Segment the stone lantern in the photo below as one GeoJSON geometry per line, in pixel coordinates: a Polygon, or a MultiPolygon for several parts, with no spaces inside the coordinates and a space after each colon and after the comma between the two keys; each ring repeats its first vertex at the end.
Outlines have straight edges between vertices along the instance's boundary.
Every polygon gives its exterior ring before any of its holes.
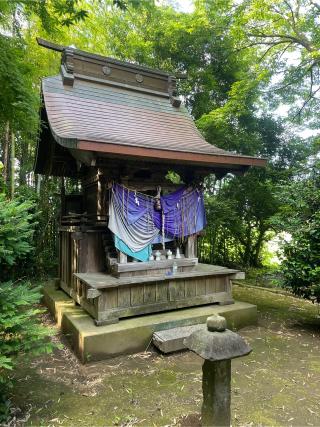
{"type": "Polygon", "coordinates": [[[202,383],[203,393],[202,418],[202,426],[230,426],[231,416],[230,404],[231,402],[231,359],[247,355],[252,351],[251,347],[246,343],[242,337],[226,328],[226,321],[224,317],[217,315],[207,318],[207,328],[195,331],[187,338],[184,341],[185,346],[197,354],[204,359],[203,368],[203,379],[202,383]]]}

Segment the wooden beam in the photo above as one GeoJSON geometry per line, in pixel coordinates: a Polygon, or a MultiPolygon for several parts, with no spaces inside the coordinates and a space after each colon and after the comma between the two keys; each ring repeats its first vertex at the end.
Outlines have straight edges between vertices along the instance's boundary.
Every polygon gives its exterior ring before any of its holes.
{"type": "Polygon", "coordinates": [[[233,155],[204,154],[188,152],[184,152],[169,150],[165,150],[149,148],[136,147],[110,143],[103,143],[84,140],[80,140],[77,144],[77,149],[89,151],[124,155],[136,157],[166,160],[174,162],[187,162],[213,166],[216,165],[226,165],[232,169],[232,165],[251,166],[257,166],[262,167],[266,166],[267,160],[263,158],[259,158],[247,156],[233,155]]]}
{"type": "Polygon", "coordinates": [[[93,299],[99,297],[101,295],[101,291],[98,290],[93,288],[89,288],[87,289],[87,293],[86,295],[87,299],[93,299]]]}
{"type": "Polygon", "coordinates": [[[65,46],[51,42],[41,38],[37,37],[36,39],[39,46],[44,47],[48,49],[56,51],[61,52],[65,49],[65,46]]]}

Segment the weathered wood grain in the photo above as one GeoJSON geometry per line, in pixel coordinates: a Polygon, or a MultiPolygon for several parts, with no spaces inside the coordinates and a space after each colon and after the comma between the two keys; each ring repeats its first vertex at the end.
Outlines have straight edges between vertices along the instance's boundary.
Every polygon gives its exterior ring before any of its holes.
{"type": "Polygon", "coordinates": [[[150,283],[152,284],[145,284],[144,287],[144,303],[149,304],[154,303],[156,300],[156,287],[154,283],[150,283]]]}
{"type": "Polygon", "coordinates": [[[137,285],[133,287],[131,287],[131,306],[135,306],[142,305],[144,301],[144,286],[143,284],[141,285],[137,285]]]}
{"type": "Polygon", "coordinates": [[[196,235],[192,235],[187,237],[187,241],[185,249],[185,253],[187,258],[196,258],[197,254],[197,237],[196,235]]]}
{"type": "Polygon", "coordinates": [[[214,277],[210,277],[203,280],[205,280],[206,292],[206,294],[211,294],[216,292],[216,278],[214,277]]]}
{"type": "Polygon", "coordinates": [[[104,301],[104,307],[102,308],[101,306],[102,312],[103,308],[104,308],[104,310],[112,308],[118,307],[118,289],[114,288],[115,289],[110,289],[106,290],[104,294],[102,295],[103,297],[99,298],[99,300],[104,301]]]}
{"type": "Polygon", "coordinates": [[[196,280],[196,294],[197,296],[201,296],[206,294],[206,279],[202,277],[198,277],[196,280]]]}
{"type": "Polygon", "coordinates": [[[176,289],[175,296],[176,300],[181,300],[185,299],[185,280],[182,279],[181,281],[180,279],[175,281],[174,280],[174,285],[176,289]]]}
{"type": "Polygon", "coordinates": [[[122,278],[117,278],[107,274],[96,272],[98,273],[76,273],[75,275],[90,286],[100,289],[121,286],[129,284],[136,284],[154,282],[161,280],[171,280],[172,277],[177,278],[194,278],[198,277],[201,278],[221,276],[227,276],[233,274],[238,271],[222,267],[214,266],[203,264],[198,264],[193,271],[177,273],[175,276],[165,277],[164,274],[162,279],[159,275],[151,276],[133,276],[122,278]]]}
{"type": "Polygon", "coordinates": [[[168,301],[169,297],[168,286],[168,282],[160,281],[158,283],[157,281],[155,285],[156,287],[156,301],[159,302],[163,302],[168,301]]]}
{"type": "Polygon", "coordinates": [[[118,306],[121,307],[129,307],[131,303],[131,294],[129,285],[124,287],[122,287],[118,288],[118,306]]]}
{"type": "Polygon", "coordinates": [[[188,298],[196,296],[196,290],[197,280],[192,279],[194,280],[185,279],[185,297],[188,298]]]}
{"type": "Polygon", "coordinates": [[[138,272],[140,275],[146,272],[150,272],[152,275],[152,272],[157,271],[172,269],[173,263],[175,262],[179,268],[195,267],[198,263],[198,258],[183,258],[181,259],[177,259],[156,261],[140,262],[129,262],[121,263],[118,258],[118,263],[113,266],[113,271],[115,274],[120,276],[124,273],[131,273],[138,272]]]}
{"type": "Polygon", "coordinates": [[[216,293],[218,294],[207,295],[180,300],[163,302],[151,304],[145,304],[137,306],[132,306],[128,308],[116,308],[103,313],[98,313],[98,321],[102,322],[106,318],[109,324],[113,318],[116,322],[120,318],[124,318],[137,315],[153,313],[175,309],[191,307],[200,305],[217,303],[222,305],[229,304],[233,302],[225,293],[216,293]]]}

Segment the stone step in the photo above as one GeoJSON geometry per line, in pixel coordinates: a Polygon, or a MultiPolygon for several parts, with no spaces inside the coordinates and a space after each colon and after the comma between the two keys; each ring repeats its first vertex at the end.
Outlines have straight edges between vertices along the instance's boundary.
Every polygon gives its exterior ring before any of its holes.
{"type": "Polygon", "coordinates": [[[153,335],[153,343],[161,352],[166,354],[169,353],[184,350],[185,348],[183,343],[184,339],[188,337],[192,333],[197,330],[201,329],[206,328],[206,323],[202,324],[198,324],[189,326],[178,327],[156,332],[153,335]]]}

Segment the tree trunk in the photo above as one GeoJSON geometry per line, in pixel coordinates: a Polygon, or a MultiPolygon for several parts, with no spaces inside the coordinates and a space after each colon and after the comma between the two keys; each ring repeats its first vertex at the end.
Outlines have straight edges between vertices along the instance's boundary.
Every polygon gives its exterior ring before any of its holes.
{"type": "Polygon", "coordinates": [[[4,184],[6,185],[8,184],[9,166],[9,151],[10,141],[9,143],[10,133],[9,122],[7,122],[6,125],[4,134],[3,147],[3,174],[4,184]]]}
{"type": "Polygon", "coordinates": [[[254,267],[258,267],[260,253],[261,251],[264,238],[266,231],[264,227],[262,227],[259,229],[259,233],[256,244],[255,244],[253,256],[253,261],[252,263],[254,267]]]}
{"type": "Polygon", "coordinates": [[[39,174],[35,176],[37,177],[36,180],[36,192],[39,196],[40,195],[41,189],[41,184],[42,176],[39,174]]]}
{"type": "Polygon", "coordinates": [[[28,156],[28,144],[26,141],[22,140],[20,146],[21,148],[21,152],[19,164],[20,165],[19,172],[19,184],[22,185],[26,184],[26,180],[27,162],[29,157],[28,156]]]}
{"type": "Polygon", "coordinates": [[[12,199],[14,198],[15,184],[15,137],[13,132],[12,131],[11,138],[11,157],[10,180],[10,194],[12,199]]]}
{"type": "Polygon", "coordinates": [[[250,265],[250,257],[252,250],[252,231],[250,223],[247,222],[247,227],[248,227],[246,232],[245,245],[243,257],[243,265],[248,266],[250,265]]]}

